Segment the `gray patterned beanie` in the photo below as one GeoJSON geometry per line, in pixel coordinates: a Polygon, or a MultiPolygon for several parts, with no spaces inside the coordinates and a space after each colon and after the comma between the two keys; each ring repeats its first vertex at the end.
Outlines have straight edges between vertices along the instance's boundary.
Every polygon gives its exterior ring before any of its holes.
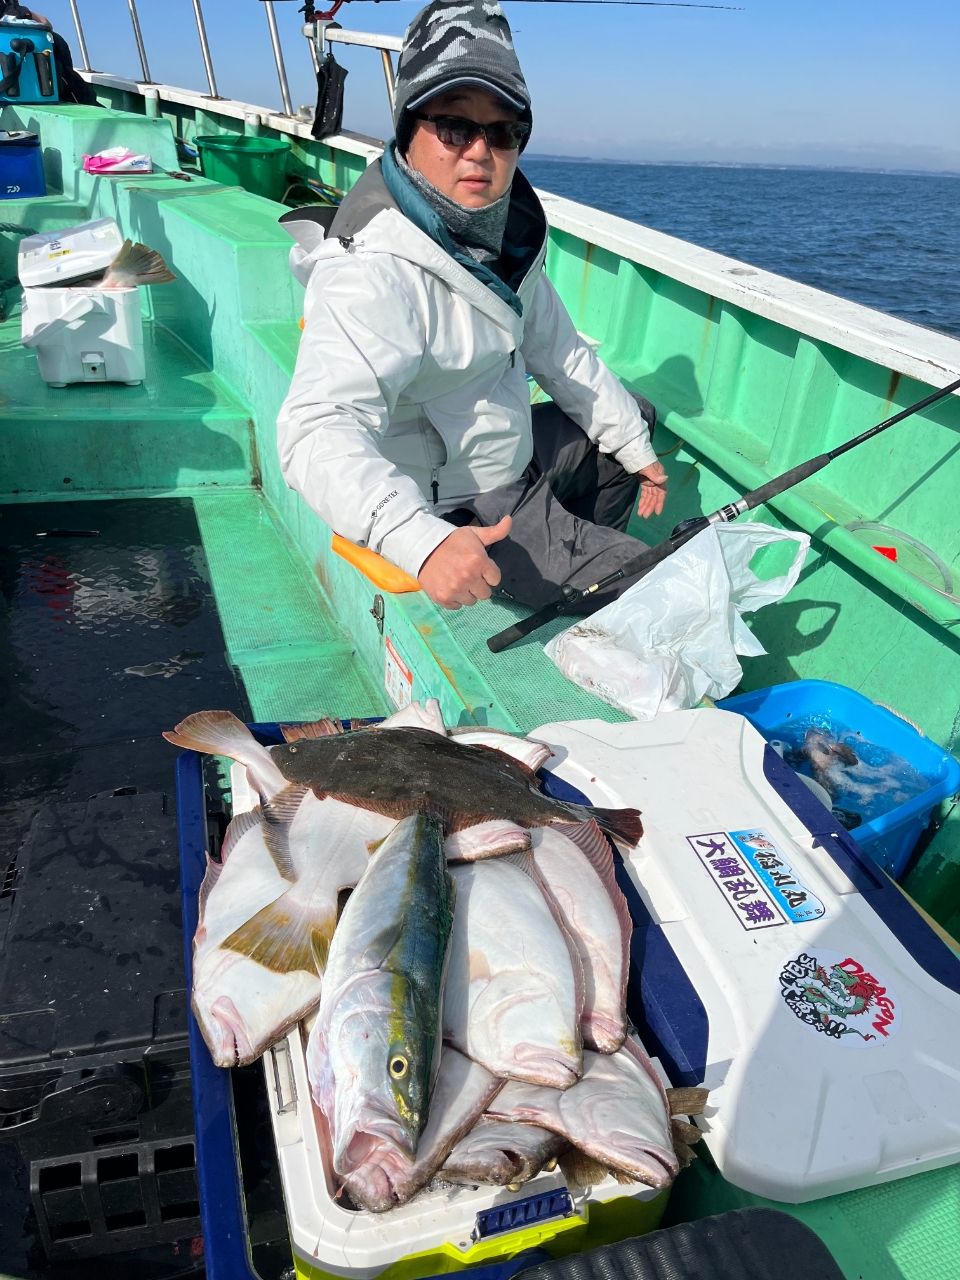
{"type": "Polygon", "coordinates": [[[497,0],[434,0],[416,15],[406,33],[398,66],[394,107],[394,122],[398,148],[405,154],[413,124],[410,113],[440,92],[461,85],[475,85],[493,91],[527,122],[533,122],[529,94],[513,45],[509,24],[497,0]]]}

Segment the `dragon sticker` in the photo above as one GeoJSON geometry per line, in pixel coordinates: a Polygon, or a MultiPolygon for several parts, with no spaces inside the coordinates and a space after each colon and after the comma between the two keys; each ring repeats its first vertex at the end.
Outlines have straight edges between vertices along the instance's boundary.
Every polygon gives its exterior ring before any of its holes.
{"type": "Polygon", "coordinates": [[[897,1005],[890,990],[859,961],[841,953],[818,951],[817,956],[802,952],[784,965],[779,976],[782,997],[787,1006],[798,1019],[830,1039],[861,1044],[881,1043],[890,1037],[898,1025],[897,1005]]]}

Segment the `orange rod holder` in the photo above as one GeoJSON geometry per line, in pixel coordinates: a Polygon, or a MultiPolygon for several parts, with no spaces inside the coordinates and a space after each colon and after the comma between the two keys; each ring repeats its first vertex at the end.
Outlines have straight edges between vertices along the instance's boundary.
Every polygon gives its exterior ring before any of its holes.
{"type": "Polygon", "coordinates": [[[367,548],[360,547],[351,541],[335,533],[332,539],[332,550],[355,567],[379,589],[396,594],[413,592],[421,590],[419,582],[404,571],[381,556],[367,548]]]}

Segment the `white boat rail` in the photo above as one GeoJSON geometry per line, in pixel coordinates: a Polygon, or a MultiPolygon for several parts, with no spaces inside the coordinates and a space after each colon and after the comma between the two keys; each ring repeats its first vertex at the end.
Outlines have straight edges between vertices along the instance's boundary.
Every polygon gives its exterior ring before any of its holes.
{"type": "MultiPolygon", "coordinates": [[[[401,38],[370,33],[346,31],[333,21],[319,17],[304,24],[301,32],[307,39],[314,71],[318,69],[327,42],[374,48],[380,52],[388,98],[392,109],[395,90],[395,73],[390,53],[400,53],[402,45],[401,38]]],[[[262,0],[279,84],[283,115],[295,118],[273,0],[262,0]]],[[[199,43],[210,99],[220,98],[200,0],[192,0],[199,43]]],[[[154,85],[135,0],[126,0],[142,75],[137,84],[154,85]]],[[[78,0],[68,0],[75,29],[80,60],[78,70],[90,73],[94,72],[85,38],[78,0]]]]}
{"type": "MultiPolygon", "coordinates": [[[[821,342],[825,342],[934,388],[960,376],[960,339],[919,326],[619,217],[541,190],[540,194],[550,225],[633,262],[651,268],[707,294],[746,309],[821,342]]],[[[92,83],[140,94],[154,110],[159,99],[243,121],[255,131],[263,127],[306,141],[313,137],[310,123],[290,110],[290,98],[272,1],[264,0],[284,107],[282,112],[218,95],[200,1],[192,0],[210,93],[92,70],[76,0],[70,0],[85,76],[92,83]]],[[[327,46],[335,43],[375,49],[381,54],[387,91],[392,105],[394,85],[392,54],[399,53],[403,43],[399,37],[345,30],[320,15],[302,26],[315,69],[327,46]]],[[[348,130],[324,141],[369,163],[379,157],[383,141],[348,130]]],[[[126,0],[132,22],[136,17],[136,0],[126,0]]],[[[145,49],[141,58],[141,71],[149,76],[145,49]]]]}

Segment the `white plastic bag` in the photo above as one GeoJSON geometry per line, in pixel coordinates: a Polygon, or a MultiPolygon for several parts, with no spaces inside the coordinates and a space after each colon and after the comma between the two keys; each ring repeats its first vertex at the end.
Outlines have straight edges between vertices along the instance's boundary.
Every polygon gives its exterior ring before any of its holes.
{"type": "Polygon", "coordinates": [[[743,673],[737,656],[759,656],[766,652],[740,617],[783,598],[797,581],[809,543],[809,535],[747,522],[709,526],[664,560],[614,602],[553,638],[544,649],[567,678],[638,720],[647,720],[662,712],[695,706],[705,696],[721,698],[738,685],[743,673]],[[760,548],[786,540],[798,544],[790,570],[781,577],[761,581],[749,566],[760,548]]]}

